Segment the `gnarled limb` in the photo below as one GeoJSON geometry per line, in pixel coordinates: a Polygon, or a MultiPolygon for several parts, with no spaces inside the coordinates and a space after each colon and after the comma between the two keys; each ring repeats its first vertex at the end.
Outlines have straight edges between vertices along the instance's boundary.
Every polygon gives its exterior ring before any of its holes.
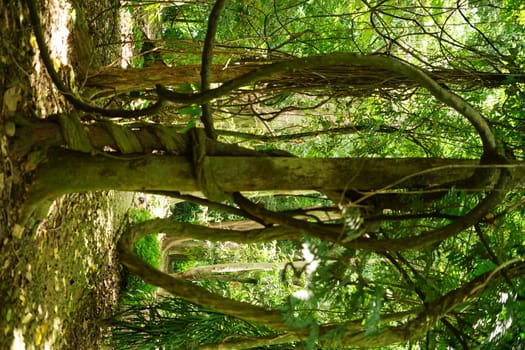
{"type": "Polygon", "coordinates": [[[280,311],[270,310],[244,302],[240,302],[211,293],[204,288],[196,285],[184,279],[175,278],[152,267],[139,258],[133,251],[133,241],[126,239],[128,237],[124,237],[119,242],[118,248],[120,261],[132,272],[147,282],[154,285],[161,287],[173,295],[198,304],[209,307],[225,314],[240,318],[246,321],[265,325],[276,330],[289,330],[283,319],[283,315],[280,311]]]}
{"type": "MultiPolygon", "coordinates": [[[[165,227],[169,224],[166,218],[143,223],[133,227],[123,235],[118,244],[118,248],[121,260],[130,270],[147,282],[163,288],[177,297],[214,309],[226,314],[251,322],[267,326],[276,330],[284,332],[282,336],[275,337],[255,338],[253,342],[234,342],[230,348],[242,349],[249,348],[256,344],[277,344],[303,340],[307,338],[309,333],[307,329],[296,329],[286,324],[283,320],[284,314],[279,311],[266,309],[256,306],[222,297],[210,292],[183,279],[175,278],[153,268],[136,256],[133,252],[133,243],[144,235],[152,232],[164,232],[169,231],[165,227]]],[[[448,313],[461,305],[474,299],[492,284],[499,281],[504,274],[514,277],[521,275],[525,272],[525,265],[522,260],[512,260],[493,270],[430,302],[421,310],[402,314],[402,320],[414,316],[400,326],[387,326],[381,329],[377,335],[368,335],[366,329],[359,320],[335,325],[321,325],[319,331],[321,344],[332,343],[333,339],[323,337],[342,326],[342,336],[335,341],[341,345],[365,347],[384,346],[418,338],[427,332],[429,328],[448,313]],[[509,268],[509,266],[517,263],[515,267],[509,268]]],[[[203,236],[210,238],[209,232],[195,234],[195,225],[191,225],[172,222],[173,227],[177,227],[177,235],[191,235],[195,238],[203,236]]],[[[227,239],[221,235],[214,237],[219,240],[227,239]]],[[[222,347],[216,345],[210,345],[210,349],[222,347]]],[[[390,322],[387,317],[384,322],[390,322]]]]}

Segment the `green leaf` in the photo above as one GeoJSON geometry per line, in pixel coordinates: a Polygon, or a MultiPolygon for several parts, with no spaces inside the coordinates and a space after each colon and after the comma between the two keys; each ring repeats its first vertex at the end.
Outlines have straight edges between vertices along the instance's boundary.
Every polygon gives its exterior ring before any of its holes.
{"type": "Polygon", "coordinates": [[[179,113],[183,115],[189,115],[192,117],[196,118],[200,118],[201,114],[202,114],[202,110],[200,106],[195,104],[187,107],[183,108],[179,110],[179,113]]]}
{"type": "Polygon", "coordinates": [[[373,335],[378,333],[378,327],[380,319],[381,311],[383,304],[383,300],[384,291],[382,287],[378,286],[375,289],[373,300],[370,304],[369,309],[369,316],[366,322],[366,330],[365,335],[373,335]]]}
{"type": "Polygon", "coordinates": [[[477,277],[481,275],[490,271],[494,270],[497,266],[496,264],[489,260],[486,260],[477,265],[473,273],[474,276],[477,277]]]}
{"type": "Polygon", "coordinates": [[[182,133],[186,133],[187,132],[191,129],[196,127],[197,121],[196,119],[191,119],[181,131],[182,133]]]}

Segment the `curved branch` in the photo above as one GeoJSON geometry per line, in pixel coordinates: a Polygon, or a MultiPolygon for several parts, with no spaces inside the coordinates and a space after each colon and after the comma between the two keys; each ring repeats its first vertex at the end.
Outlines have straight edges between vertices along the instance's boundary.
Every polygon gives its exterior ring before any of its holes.
{"type": "MultiPolygon", "coordinates": [[[[118,243],[119,259],[130,271],[141,278],[148,283],[161,287],[173,295],[200,305],[206,306],[225,314],[239,318],[246,321],[265,325],[276,330],[290,331],[290,327],[285,324],[282,312],[275,310],[270,310],[244,302],[240,302],[214,294],[202,287],[196,285],[184,279],[179,278],[175,278],[152,267],[134,253],[133,249],[133,245],[140,236],[133,228],[122,236],[118,243]]],[[[159,231],[152,231],[149,230],[141,232],[147,234],[159,231]]],[[[147,228],[147,224],[141,228],[147,228]]]]}
{"type": "Polygon", "coordinates": [[[199,240],[212,240],[220,242],[232,241],[239,243],[250,243],[269,242],[275,240],[289,240],[300,238],[300,232],[277,226],[268,228],[255,229],[243,231],[214,228],[187,223],[179,222],[169,219],[152,219],[133,226],[126,234],[132,242],[152,233],[163,233],[169,236],[199,240]]]}
{"type": "MultiPolygon", "coordinates": [[[[363,131],[367,131],[371,128],[363,125],[353,125],[349,126],[332,128],[321,130],[316,130],[294,133],[290,134],[268,135],[256,134],[232,130],[228,130],[222,129],[216,130],[218,135],[236,137],[249,140],[256,140],[264,142],[272,142],[302,139],[309,137],[313,137],[326,134],[329,135],[339,135],[354,134],[363,131]]],[[[386,125],[382,125],[373,130],[374,132],[381,133],[391,133],[400,132],[400,129],[386,125]]]]}
{"type": "Polygon", "coordinates": [[[238,192],[232,193],[232,198],[239,207],[250,214],[266,222],[281,225],[298,232],[303,232],[313,236],[316,236],[329,241],[338,241],[340,236],[341,238],[344,232],[342,226],[337,226],[315,223],[302,220],[296,219],[284,214],[271,211],[257,205],[253,203],[238,192]]]}
{"type": "MultiPolygon", "coordinates": [[[[508,172],[503,170],[495,169],[493,170],[499,174],[499,179],[493,190],[475,207],[468,213],[464,216],[445,226],[417,236],[393,239],[376,239],[360,237],[344,243],[344,246],[355,249],[364,249],[378,252],[387,251],[400,251],[421,249],[432,245],[446,239],[454,236],[463,230],[477,223],[491,210],[501,202],[505,195],[505,189],[509,180],[508,172]]],[[[343,226],[338,226],[318,224],[292,218],[279,213],[275,213],[255,205],[238,193],[234,193],[233,197],[236,203],[244,210],[255,216],[272,223],[284,226],[288,228],[298,236],[301,232],[329,241],[335,242],[339,242],[342,237],[343,230],[343,226]]]]}
{"type": "MultiPolygon", "coordinates": [[[[239,195],[234,195],[235,199],[243,210],[261,219],[281,226],[245,231],[221,230],[212,229],[201,226],[179,223],[170,220],[160,219],[143,223],[136,226],[135,231],[144,233],[151,232],[162,232],[195,239],[208,239],[212,237],[217,240],[235,241],[241,243],[259,242],[276,239],[300,239],[304,233],[335,243],[340,242],[344,226],[334,225],[318,224],[292,218],[282,214],[269,211],[254,204],[239,195]]],[[[354,249],[361,249],[379,252],[415,250],[424,248],[453,236],[465,229],[477,223],[488,212],[501,201],[505,194],[504,189],[509,176],[501,175],[499,182],[491,193],[466,215],[445,226],[418,236],[393,239],[380,239],[366,238],[362,236],[344,243],[346,247],[354,249]]]]}
{"type": "Polygon", "coordinates": [[[394,239],[367,239],[362,237],[345,244],[345,246],[357,249],[363,249],[377,251],[392,251],[415,250],[424,248],[453,236],[465,229],[479,222],[484,216],[501,202],[505,196],[505,190],[510,176],[506,170],[495,170],[499,175],[498,182],[492,191],[468,213],[464,216],[445,226],[419,236],[394,239]]]}
{"type": "MultiPolygon", "coordinates": [[[[208,24],[202,57],[201,74],[201,91],[204,92],[210,89],[211,76],[210,78],[210,69],[213,58],[213,50],[219,19],[222,12],[225,6],[226,0],[217,0],[211,12],[208,20],[208,24]]],[[[202,104],[202,112],[201,121],[203,122],[207,137],[214,139],[218,138],[216,132],[214,131],[211,107],[208,102],[207,103],[202,104]]]]}
{"type": "Polygon", "coordinates": [[[266,223],[257,217],[251,215],[245,211],[222,203],[212,201],[208,199],[203,198],[187,194],[182,194],[177,191],[145,191],[148,193],[160,195],[167,196],[179,199],[193,203],[203,206],[206,206],[212,209],[222,211],[249,219],[259,223],[263,226],[268,226],[266,223]]]}
{"type": "Polygon", "coordinates": [[[292,333],[286,333],[282,335],[272,336],[252,337],[248,339],[230,342],[223,342],[203,345],[199,346],[198,350],[238,350],[258,348],[291,343],[296,342],[301,340],[301,338],[292,333]]]}

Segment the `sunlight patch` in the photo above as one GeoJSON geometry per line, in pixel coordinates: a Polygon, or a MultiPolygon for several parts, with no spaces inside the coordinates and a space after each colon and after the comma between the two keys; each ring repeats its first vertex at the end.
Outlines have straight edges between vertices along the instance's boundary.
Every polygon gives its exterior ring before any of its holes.
{"type": "Polygon", "coordinates": [[[55,60],[55,65],[59,64],[62,66],[69,64],[68,55],[68,40],[70,33],[68,27],[70,20],[70,14],[72,14],[72,6],[67,2],[59,0],[53,0],[50,8],[57,9],[51,21],[50,28],[51,36],[49,44],[50,55],[55,60]]]}
{"type": "Polygon", "coordinates": [[[305,301],[308,300],[313,297],[313,292],[309,290],[303,289],[299,290],[298,290],[292,293],[292,296],[296,298],[297,299],[305,301]]]}
{"type": "Polygon", "coordinates": [[[311,252],[309,243],[303,243],[302,246],[302,254],[305,261],[307,263],[306,268],[306,274],[309,276],[313,274],[319,265],[320,261],[320,260],[314,258],[316,258],[315,254],[311,252]]]}
{"type": "Polygon", "coordinates": [[[26,346],[24,341],[23,332],[20,328],[16,328],[13,333],[14,339],[13,337],[13,342],[11,346],[11,350],[22,350],[26,349],[26,346]]]}
{"type": "Polygon", "coordinates": [[[131,61],[133,56],[132,29],[133,22],[131,14],[125,7],[120,9],[120,27],[122,45],[121,48],[121,67],[126,68],[131,65],[131,61]]]}
{"type": "MultiPolygon", "coordinates": [[[[63,0],[50,0],[49,7],[49,12],[45,10],[40,13],[40,18],[43,22],[44,35],[48,30],[50,37],[46,41],[53,66],[57,72],[62,67],[67,66],[69,62],[68,53],[68,41],[70,33],[68,27],[74,14],[71,5],[63,0]],[[47,23],[42,17],[46,15],[47,23]]],[[[44,90],[57,91],[53,84],[49,85],[46,69],[41,63],[40,56],[40,49],[33,34],[30,39],[30,45],[34,50],[33,65],[34,69],[31,75],[31,85],[37,90],[44,90]]],[[[53,99],[53,93],[37,95],[36,105],[39,111],[39,115],[42,117],[59,112],[58,107],[54,106],[50,109],[47,105],[49,100],[53,99]]]]}
{"type": "Polygon", "coordinates": [[[492,332],[489,337],[489,342],[495,341],[494,340],[498,337],[504,335],[509,328],[510,330],[510,328],[512,324],[512,318],[509,317],[508,319],[504,320],[497,320],[495,329],[492,332]]]}

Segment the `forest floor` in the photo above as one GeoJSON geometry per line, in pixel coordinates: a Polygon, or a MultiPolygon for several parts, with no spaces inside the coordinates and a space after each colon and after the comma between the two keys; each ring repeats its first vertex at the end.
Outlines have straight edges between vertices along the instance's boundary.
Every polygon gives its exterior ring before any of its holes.
{"type": "MultiPolygon", "coordinates": [[[[0,38],[0,297],[0,349],[100,349],[105,335],[103,320],[110,316],[118,302],[120,266],[115,255],[115,243],[126,220],[126,214],[133,202],[133,194],[111,192],[68,195],[56,201],[44,221],[26,226],[17,223],[18,214],[24,199],[24,192],[32,177],[24,159],[17,159],[10,151],[9,142],[16,136],[15,119],[21,116],[43,118],[51,114],[69,111],[64,99],[52,85],[40,60],[29,20],[25,0],[2,1],[0,8],[0,22],[3,32],[0,38]]],[[[43,27],[53,57],[60,61],[60,71],[65,79],[76,72],[79,58],[70,54],[78,52],[74,45],[81,45],[78,35],[69,35],[72,17],[81,18],[83,12],[90,15],[85,17],[102,61],[97,64],[108,64],[119,52],[119,46],[103,45],[119,41],[117,0],[78,1],[76,5],[63,0],[37,0],[43,27]]],[[[82,77],[76,77],[76,81],[81,81],[82,77]]]]}

